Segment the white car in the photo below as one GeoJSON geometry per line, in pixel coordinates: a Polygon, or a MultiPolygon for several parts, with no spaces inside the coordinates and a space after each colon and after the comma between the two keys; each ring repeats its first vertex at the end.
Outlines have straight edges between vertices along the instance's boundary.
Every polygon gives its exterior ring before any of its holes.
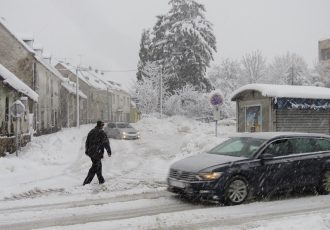
{"type": "Polygon", "coordinates": [[[138,130],[137,130],[128,123],[126,122],[111,122],[107,124],[104,129],[105,132],[109,138],[124,139],[138,139],[140,138],[140,134],[138,130]]]}

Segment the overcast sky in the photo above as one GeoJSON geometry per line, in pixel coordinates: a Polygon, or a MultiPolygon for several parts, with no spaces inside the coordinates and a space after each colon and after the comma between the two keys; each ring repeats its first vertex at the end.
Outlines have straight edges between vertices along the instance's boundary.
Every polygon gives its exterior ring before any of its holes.
{"type": "MultiPolygon", "coordinates": [[[[125,72],[110,72],[105,75],[106,79],[111,79],[123,84],[127,88],[135,77],[135,70],[137,66],[139,46],[142,30],[153,26],[156,21],[156,15],[165,14],[169,11],[168,0],[0,0],[0,17],[4,17],[7,23],[17,34],[33,36],[36,43],[42,44],[45,51],[52,55],[54,59],[61,59],[76,64],[80,62],[84,65],[100,69],[125,72]]],[[[275,55],[284,55],[287,51],[294,52],[302,56],[311,67],[318,57],[318,40],[330,38],[330,0],[199,0],[206,8],[206,18],[214,25],[213,29],[217,40],[217,52],[214,63],[220,63],[222,58],[231,58],[239,60],[244,54],[259,49],[270,63],[275,55]]]]}

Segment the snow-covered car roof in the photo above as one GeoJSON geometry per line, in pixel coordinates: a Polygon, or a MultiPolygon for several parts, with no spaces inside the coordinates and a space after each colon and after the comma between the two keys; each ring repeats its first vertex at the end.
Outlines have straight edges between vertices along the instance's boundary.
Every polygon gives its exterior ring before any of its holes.
{"type": "Polygon", "coordinates": [[[325,134],[313,133],[292,132],[291,132],[255,132],[251,133],[237,133],[231,136],[232,137],[249,137],[254,138],[267,140],[279,137],[298,137],[296,136],[303,137],[308,137],[306,136],[312,137],[321,137],[330,138],[330,136],[325,134]]]}
{"type": "Polygon", "coordinates": [[[328,88],[322,87],[308,86],[286,85],[263,84],[248,84],[234,91],[231,97],[231,100],[234,101],[237,99],[238,95],[244,91],[252,90],[260,92],[263,96],[267,97],[284,98],[299,98],[322,99],[330,99],[330,89],[328,88]]]}
{"type": "Polygon", "coordinates": [[[39,95],[34,91],[27,85],[21,80],[17,77],[11,72],[7,69],[1,64],[0,65],[0,75],[4,80],[3,82],[8,84],[19,92],[20,92],[31,98],[33,100],[37,102],[38,100],[39,95]]]}

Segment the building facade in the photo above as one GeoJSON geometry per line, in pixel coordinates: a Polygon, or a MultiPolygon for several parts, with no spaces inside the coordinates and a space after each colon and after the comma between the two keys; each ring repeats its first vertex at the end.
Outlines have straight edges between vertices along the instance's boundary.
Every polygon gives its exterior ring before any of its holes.
{"type": "Polygon", "coordinates": [[[326,39],[318,42],[319,54],[319,59],[320,63],[330,64],[330,39],[326,39]]]}
{"type": "Polygon", "coordinates": [[[278,85],[264,84],[250,84],[237,89],[233,94],[232,101],[236,101],[237,121],[237,132],[258,132],[281,131],[286,131],[330,134],[330,89],[322,87],[306,86],[278,85]]]}
{"type": "Polygon", "coordinates": [[[0,155],[2,155],[6,152],[10,153],[15,151],[16,147],[16,136],[18,134],[19,146],[23,146],[29,141],[33,131],[32,125],[33,121],[32,107],[33,103],[38,101],[38,95],[29,87],[1,64],[0,65],[0,155]],[[22,115],[18,118],[14,117],[10,111],[11,107],[17,101],[23,104],[25,109],[22,115]]]}

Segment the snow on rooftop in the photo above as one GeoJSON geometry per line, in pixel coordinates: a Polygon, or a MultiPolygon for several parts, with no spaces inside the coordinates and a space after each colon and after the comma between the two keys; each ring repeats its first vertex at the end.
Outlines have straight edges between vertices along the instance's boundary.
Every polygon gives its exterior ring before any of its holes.
{"type": "Polygon", "coordinates": [[[35,53],[35,51],[30,47],[21,39],[19,38],[13,30],[9,28],[6,22],[0,17],[0,25],[2,25],[16,40],[23,45],[24,48],[25,46],[25,49],[32,53],[35,53]]]}
{"type": "MultiPolygon", "coordinates": [[[[94,73],[91,71],[86,70],[88,71],[82,70],[84,71],[78,71],[78,77],[87,84],[99,90],[105,90],[103,91],[111,90],[109,91],[114,90],[123,91],[120,84],[116,83],[116,82],[104,80],[95,73],[94,73]]],[[[67,69],[75,75],[76,75],[76,72],[75,67],[72,66],[61,62],[59,62],[63,67],[67,69]]]]}
{"type": "MultiPolygon", "coordinates": [[[[76,83],[73,82],[68,79],[65,79],[62,83],[61,85],[67,90],[68,90],[69,93],[76,95],[76,83]]],[[[85,99],[87,99],[87,97],[80,89],[79,91],[79,96],[85,99]]]]}
{"type": "Polygon", "coordinates": [[[62,81],[64,80],[64,78],[60,72],[54,67],[46,62],[43,57],[38,56],[40,55],[35,55],[35,57],[40,64],[41,64],[50,71],[62,81]]]}
{"type": "Polygon", "coordinates": [[[312,86],[308,86],[286,85],[263,84],[248,84],[234,91],[231,97],[231,100],[236,100],[237,96],[244,91],[251,90],[257,91],[261,93],[264,97],[293,98],[299,98],[322,99],[330,99],[330,88],[312,86]]]}
{"type": "Polygon", "coordinates": [[[34,36],[31,34],[19,34],[19,37],[24,41],[34,41],[34,36]]]}
{"type": "Polygon", "coordinates": [[[7,69],[1,64],[0,65],[0,75],[4,80],[3,82],[8,84],[19,92],[20,92],[31,98],[33,100],[37,102],[38,100],[38,94],[34,91],[22,81],[18,78],[11,72],[7,69]]]}
{"type": "Polygon", "coordinates": [[[33,45],[33,49],[36,50],[43,50],[43,46],[39,43],[34,43],[33,45]]]}

